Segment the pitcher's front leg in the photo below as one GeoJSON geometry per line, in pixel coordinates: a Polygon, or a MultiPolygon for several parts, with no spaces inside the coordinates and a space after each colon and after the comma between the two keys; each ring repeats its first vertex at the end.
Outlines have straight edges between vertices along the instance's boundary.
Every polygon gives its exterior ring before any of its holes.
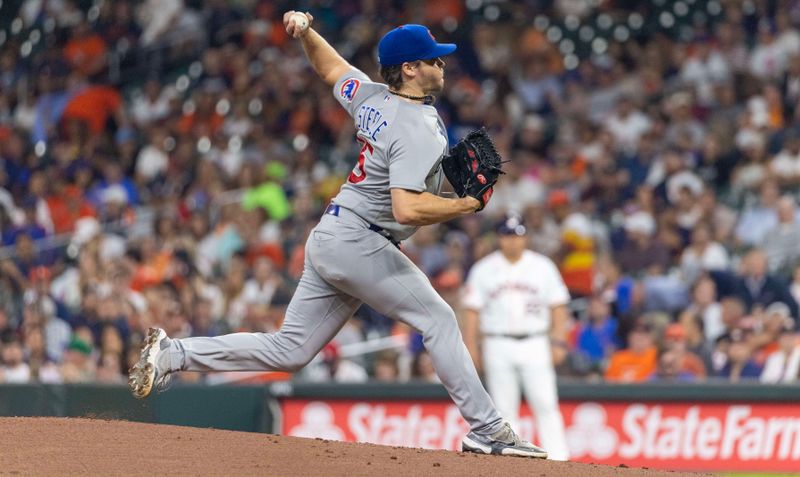
{"type": "Polygon", "coordinates": [[[359,300],[341,292],[324,281],[311,266],[307,264],[295,293],[287,309],[283,325],[277,333],[237,333],[216,337],[202,337],[173,340],[173,353],[177,355],[181,371],[278,371],[295,372],[304,367],[335,335],[361,304],[359,300]]]}

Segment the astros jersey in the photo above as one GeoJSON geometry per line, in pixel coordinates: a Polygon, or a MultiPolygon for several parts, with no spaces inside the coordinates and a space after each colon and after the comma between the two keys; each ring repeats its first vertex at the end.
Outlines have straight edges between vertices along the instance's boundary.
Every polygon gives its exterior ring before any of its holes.
{"type": "Polygon", "coordinates": [[[499,250],[478,261],[472,268],[469,274],[463,297],[464,307],[479,311],[481,331],[492,334],[533,334],[547,332],[550,328],[550,307],[568,304],[569,294],[557,268],[550,259],[527,249],[516,263],[510,263],[499,250]]]}
{"type": "Polygon", "coordinates": [[[387,85],[373,82],[362,72],[354,69],[342,76],[335,84],[333,92],[336,98],[354,119],[360,151],[355,167],[333,202],[354,212],[367,221],[388,230],[396,240],[404,240],[414,233],[418,227],[398,224],[393,216],[390,188],[399,188],[420,192],[425,191],[435,194],[440,192],[443,174],[440,166],[441,160],[447,149],[447,141],[444,124],[433,106],[407,102],[389,93],[387,85]]]}

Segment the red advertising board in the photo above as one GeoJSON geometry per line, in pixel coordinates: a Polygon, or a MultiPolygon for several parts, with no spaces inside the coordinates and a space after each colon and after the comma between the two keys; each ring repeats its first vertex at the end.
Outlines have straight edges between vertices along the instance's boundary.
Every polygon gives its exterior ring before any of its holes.
{"type": "MultiPolygon", "coordinates": [[[[583,402],[567,401],[561,403],[571,457],[575,461],[679,470],[746,471],[800,471],[800,405],[765,403],[681,403],[583,402]]],[[[456,450],[460,448],[460,439],[469,429],[453,404],[445,401],[377,401],[284,399],[281,404],[283,414],[282,433],[288,435],[401,446],[456,450]]],[[[518,430],[523,437],[536,442],[535,422],[527,406],[523,406],[518,430]]]]}

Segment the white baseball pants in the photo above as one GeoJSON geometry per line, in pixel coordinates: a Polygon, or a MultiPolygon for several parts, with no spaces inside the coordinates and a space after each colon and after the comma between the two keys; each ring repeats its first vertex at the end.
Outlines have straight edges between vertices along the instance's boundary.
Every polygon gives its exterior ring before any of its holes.
{"type": "Polygon", "coordinates": [[[569,460],[569,455],[566,440],[563,420],[558,403],[556,380],[548,335],[542,334],[523,339],[518,339],[503,337],[485,337],[483,343],[483,360],[487,386],[501,416],[512,423],[512,427],[519,428],[518,424],[521,399],[521,390],[523,389],[529,406],[534,413],[539,444],[548,451],[548,458],[555,460],[569,460]]]}

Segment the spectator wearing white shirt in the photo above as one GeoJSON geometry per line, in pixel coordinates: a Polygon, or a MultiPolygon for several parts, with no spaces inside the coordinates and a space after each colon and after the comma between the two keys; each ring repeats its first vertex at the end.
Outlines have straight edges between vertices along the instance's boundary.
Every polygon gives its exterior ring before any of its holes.
{"type": "Polygon", "coordinates": [[[786,68],[788,61],[788,56],[784,46],[776,40],[774,28],[768,20],[763,20],[759,23],[758,32],[758,38],[757,43],[751,54],[749,65],[750,73],[761,80],[778,79],[782,76],[786,68]]]}
{"type": "Polygon", "coordinates": [[[797,335],[794,330],[793,320],[790,317],[785,323],[778,338],[778,344],[779,348],[768,356],[763,370],[760,377],[761,383],[795,383],[798,381],[800,372],[800,345],[798,345],[797,335]]]}
{"type": "Polygon", "coordinates": [[[609,117],[605,123],[606,128],[613,136],[619,148],[626,152],[631,152],[635,151],[640,139],[651,127],[651,121],[645,114],[636,109],[632,98],[627,95],[622,95],[618,100],[616,112],[609,117]]]}
{"type": "Polygon", "coordinates": [[[253,122],[248,111],[248,107],[246,101],[237,101],[233,107],[233,114],[225,119],[222,128],[224,133],[229,137],[237,136],[244,137],[251,133],[253,126],[253,122]]]}
{"type": "Polygon", "coordinates": [[[165,142],[167,138],[167,132],[162,128],[155,127],[150,129],[150,136],[148,144],[142,148],[136,159],[135,173],[137,182],[141,184],[147,184],[167,171],[169,164],[169,157],[165,148],[165,142]]]}
{"type": "MultiPolygon", "coordinates": [[[[13,111],[13,122],[15,126],[27,132],[31,131],[34,125],[36,118],[36,99],[35,90],[31,89],[24,95],[20,95],[17,100],[17,103],[13,111]]],[[[0,76],[0,84],[2,81],[2,76],[0,76]]],[[[0,61],[2,61],[2,57],[0,57],[0,61]]]]}
{"type": "Polygon", "coordinates": [[[144,30],[141,36],[140,41],[143,46],[150,46],[159,42],[162,38],[167,36],[172,26],[176,24],[185,8],[182,0],[147,0],[140,5],[137,12],[138,22],[144,30]]]}
{"type": "Polygon", "coordinates": [[[318,382],[358,383],[367,381],[369,378],[367,371],[360,365],[348,359],[342,357],[340,353],[339,345],[335,340],[326,345],[312,362],[302,373],[303,378],[309,381],[318,382]]]}
{"type": "Polygon", "coordinates": [[[783,15],[779,14],[775,16],[775,20],[777,32],[776,37],[776,42],[788,57],[800,54],[800,32],[792,26],[790,15],[783,15]]]}
{"type": "Polygon", "coordinates": [[[699,223],[695,227],[692,233],[692,240],[690,244],[684,251],[681,257],[680,267],[683,277],[688,282],[692,282],[700,276],[701,272],[715,270],[727,270],[730,266],[730,260],[726,249],[720,244],[712,240],[711,232],[708,226],[703,223],[699,223]]]}
{"type": "Polygon", "coordinates": [[[269,305],[274,295],[280,284],[280,277],[275,270],[272,262],[268,257],[261,256],[256,259],[254,264],[253,277],[246,281],[241,296],[248,303],[255,303],[269,305]]]}
{"type": "Polygon", "coordinates": [[[699,190],[695,189],[690,185],[684,182],[684,186],[679,184],[683,177],[700,179],[685,170],[686,174],[679,173],[670,178],[667,183],[668,194],[670,197],[670,201],[675,207],[677,225],[685,230],[691,230],[702,219],[703,211],[697,199],[702,191],[702,183],[699,190]],[[681,186],[674,195],[671,190],[673,184],[677,184],[681,186]]]}
{"type": "Polygon", "coordinates": [[[706,343],[713,344],[718,337],[726,332],[726,328],[722,318],[722,314],[723,308],[721,303],[717,301],[716,297],[717,291],[715,283],[710,277],[702,276],[695,284],[692,291],[692,301],[690,305],[682,314],[693,316],[702,323],[702,328],[706,343]]]}
{"type": "Polygon", "coordinates": [[[741,245],[755,246],[760,244],[767,231],[778,224],[777,214],[775,208],[778,201],[780,192],[778,186],[774,181],[768,180],[761,184],[758,202],[756,204],[746,207],[741,214],[735,230],[735,238],[741,245]]]}
{"type": "Polygon", "coordinates": [[[502,166],[506,173],[494,188],[492,199],[486,206],[485,213],[492,217],[500,216],[508,212],[521,213],[529,206],[543,203],[545,195],[545,188],[540,181],[522,171],[520,165],[512,161],[502,166]]]}
{"type": "Polygon", "coordinates": [[[730,182],[734,194],[742,194],[758,188],[767,177],[769,172],[766,151],[766,139],[763,129],[767,124],[767,113],[763,112],[764,120],[757,128],[745,127],[738,132],[735,139],[736,145],[742,155],[733,171],[730,182]]]}
{"type": "Polygon", "coordinates": [[[724,21],[717,24],[715,30],[715,35],[718,46],[718,50],[724,57],[734,73],[743,73],[748,67],[748,49],[742,27],[730,21],[724,21]]]}
{"type": "MultiPolygon", "coordinates": [[[[12,224],[17,225],[22,225],[25,221],[25,215],[23,211],[15,205],[13,195],[6,189],[0,186],[0,205],[4,210],[4,212],[12,224]]],[[[3,176],[5,175],[4,171],[0,168],[0,183],[4,183],[3,176]]],[[[0,232],[4,232],[1,229],[0,232]]]]}
{"type": "Polygon", "coordinates": [[[699,104],[710,107],[714,102],[714,85],[729,81],[731,77],[731,69],[725,57],[717,51],[711,48],[708,38],[702,37],[695,42],[692,46],[693,53],[684,64],[680,72],[681,79],[684,83],[693,87],[699,104]]]}
{"type": "Polygon", "coordinates": [[[162,91],[160,83],[155,79],[149,79],[144,85],[143,89],[140,95],[133,100],[131,108],[131,116],[138,127],[145,127],[168,116],[170,112],[170,102],[175,93],[171,88],[166,88],[162,91]]]}
{"type": "Polygon", "coordinates": [[[2,353],[0,353],[2,360],[2,366],[0,366],[0,382],[11,383],[29,383],[31,376],[30,367],[24,360],[24,356],[22,346],[18,341],[14,339],[2,344],[2,353]]]}
{"type": "Polygon", "coordinates": [[[798,245],[800,241],[800,224],[796,216],[796,204],[793,196],[787,195],[780,198],[776,206],[776,212],[778,219],[778,224],[767,231],[763,240],[762,247],[768,259],[769,268],[772,273],[783,271],[787,267],[791,267],[800,260],[800,249],[798,245]]]}
{"type": "Polygon", "coordinates": [[[672,95],[668,100],[666,104],[670,118],[666,132],[666,140],[670,144],[684,150],[701,148],[707,131],[704,124],[697,120],[694,114],[693,109],[694,102],[691,94],[687,92],[679,92],[672,95]]]}
{"type": "Polygon", "coordinates": [[[782,186],[787,187],[791,187],[800,184],[800,138],[796,132],[792,132],[786,135],[784,146],[781,150],[769,163],[770,172],[775,176],[782,186]]]}

